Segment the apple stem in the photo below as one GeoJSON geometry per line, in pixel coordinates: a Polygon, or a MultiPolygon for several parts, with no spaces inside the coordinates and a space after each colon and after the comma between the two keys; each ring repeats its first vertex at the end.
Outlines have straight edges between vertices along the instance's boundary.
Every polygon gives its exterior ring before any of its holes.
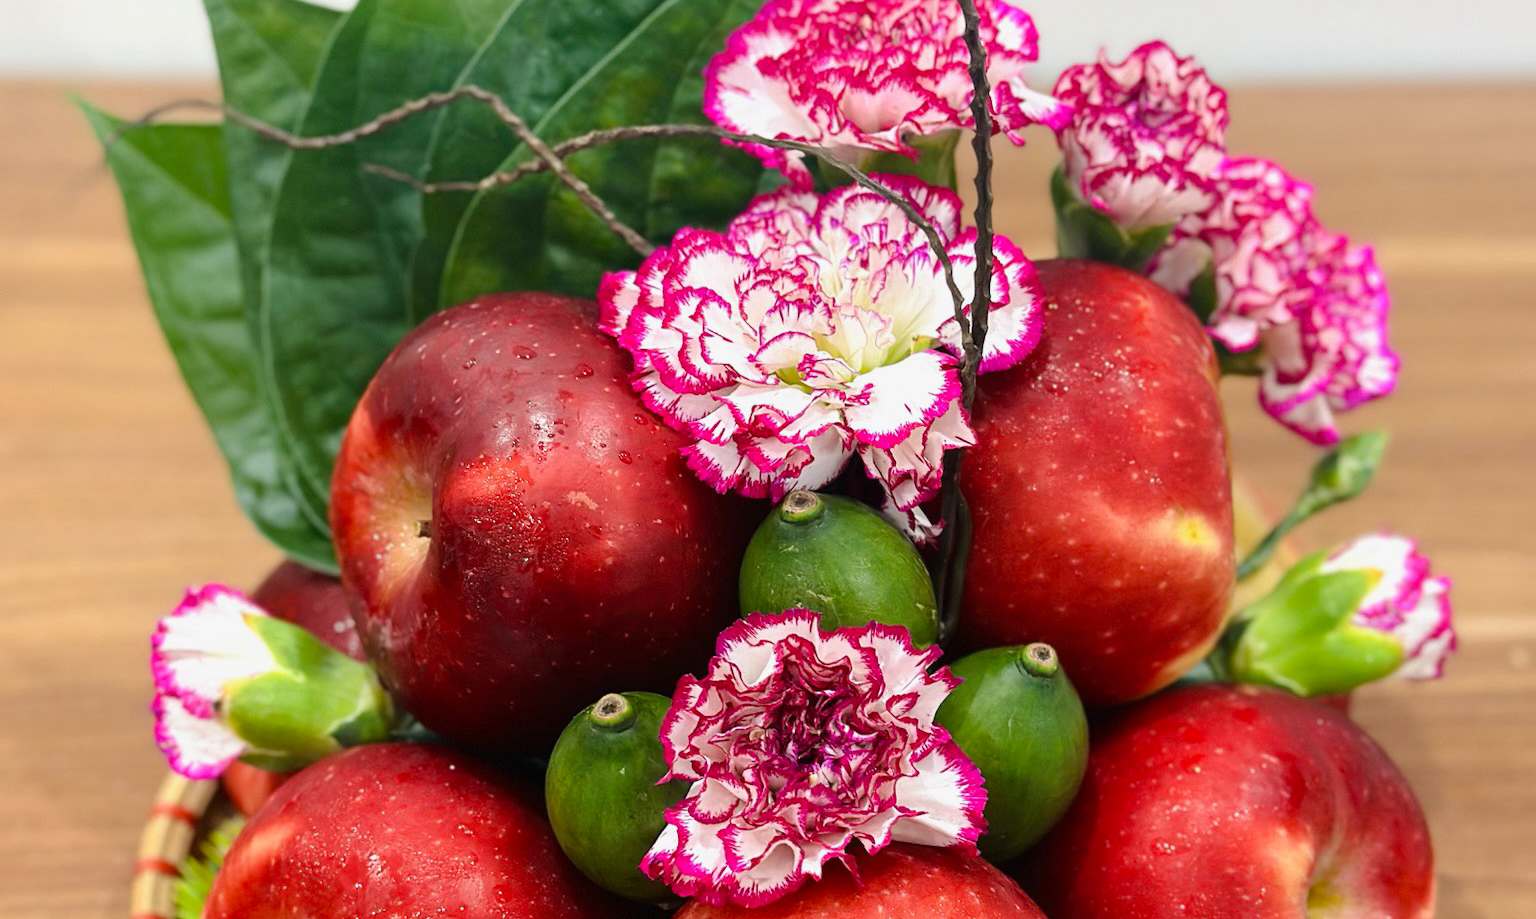
{"type": "Polygon", "coordinates": [[[421,538],[431,539],[433,531],[432,522],[430,519],[423,519],[418,521],[417,526],[417,536],[421,538]]]}

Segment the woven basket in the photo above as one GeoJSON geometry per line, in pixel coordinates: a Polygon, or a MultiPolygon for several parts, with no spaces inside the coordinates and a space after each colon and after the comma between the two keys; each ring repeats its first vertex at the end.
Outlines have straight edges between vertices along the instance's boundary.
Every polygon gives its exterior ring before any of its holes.
{"type": "Polygon", "coordinates": [[[219,782],[191,780],[172,773],[162,781],[140,839],[132,883],[130,905],[130,919],[174,919],[173,891],[183,863],[207,824],[204,818],[214,806],[219,782]]]}

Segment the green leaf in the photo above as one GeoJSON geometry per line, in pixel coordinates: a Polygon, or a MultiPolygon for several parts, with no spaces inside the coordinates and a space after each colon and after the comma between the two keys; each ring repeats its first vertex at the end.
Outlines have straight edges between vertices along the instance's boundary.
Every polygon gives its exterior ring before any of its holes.
{"type": "MultiPolygon", "coordinates": [[[[362,171],[371,162],[416,175],[473,179],[526,155],[492,116],[467,102],[451,110],[423,116],[353,146],[295,154],[279,192],[260,307],[258,344],[275,413],[314,506],[322,507],[339,438],[367,381],[400,337],[429,311],[492,289],[536,288],[592,295],[602,271],[633,264],[637,257],[568,194],[542,176],[501,194],[427,201],[411,188],[362,171]],[[440,264],[452,251],[451,269],[445,277],[440,264]],[[440,276],[447,294],[436,296],[440,276]]],[[[616,124],[700,119],[701,69],[732,28],[756,8],[750,0],[616,0],[602,4],[572,4],[550,0],[363,0],[339,27],[300,129],[307,136],[346,129],[424,93],[474,82],[504,96],[549,141],[616,124]]],[[[624,217],[654,239],[665,239],[684,223],[717,226],[738,213],[755,189],[762,168],[750,156],[709,141],[639,142],[581,154],[572,164],[624,217]]]]}
{"type": "MultiPolygon", "coordinates": [[[[317,71],[342,17],[338,12],[296,0],[204,0],[217,54],[225,103],[234,109],[285,129],[294,129],[307,108],[317,71]]],[[[278,185],[292,155],[286,147],[267,140],[233,121],[226,121],[224,132],[225,155],[232,178],[230,193],[248,326],[256,334],[263,275],[278,185]]],[[[317,529],[329,534],[324,502],[305,492],[295,461],[282,438],[274,436],[281,475],[290,490],[306,498],[298,503],[317,529]]]]}
{"type": "Polygon", "coordinates": [[[199,846],[196,854],[187,859],[180,869],[180,875],[176,882],[173,895],[176,919],[202,919],[206,901],[228,853],[245,824],[245,818],[236,816],[226,819],[212,830],[199,846]]]}
{"type": "MultiPolygon", "coordinates": [[[[257,342],[274,413],[312,507],[325,513],[333,458],[354,406],[378,365],[414,322],[408,296],[408,266],[421,234],[420,195],[406,186],[362,171],[372,161],[415,175],[423,172],[438,112],[405,122],[377,137],[342,147],[293,154],[277,197],[257,320],[257,342]]],[[[453,85],[519,0],[362,0],[336,31],[299,130],[308,136],[351,128],[409,100],[453,85]]]]}
{"type": "Polygon", "coordinates": [[[172,354],[228,465],[237,500],[259,530],[294,558],[321,570],[336,570],[327,534],[313,526],[281,479],[269,417],[256,383],[253,353],[244,318],[243,299],[220,128],[215,125],[160,125],[135,129],[119,137],[124,122],[82,103],[82,110],[106,148],[107,160],[117,179],[150,299],[172,354]]]}
{"type": "MultiPolygon", "coordinates": [[[[444,270],[439,305],[453,304],[496,289],[542,289],[591,297],[603,272],[635,264],[637,257],[549,175],[542,175],[510,187],[477,194],[459,226],[444,270]]],[[[723,45],[725,36],[756,9],[752,0],[663,0],[625,35],[612,37],[607,53],[584,73],[535,125],[536,132],[551,143],[599,127],[669,121],[701,122],[702,68],[723,45]]],[[[624,220],[655,241],[666,241],[681,225],[720,226],[738,213],[755,192],[763,170],[754,158],[708,139],[627,142],[573,156],[571,166],[624,220]]],[[[530,157],[520,146],[499,167],[505,169],[530,157]]],[[[558,44],[528,53],[564,54],[564,45],[558,44]]]]}
{"type": "MultiPolygon", "coordinates": [[[[497,94],[541,135],[551,112],[566,108],[595,68],[655,11],[659,0],[622,0],[601,4],[575,4],[560,0],[522,0],[509,6],[508,14],[455,84],[477,85],[497,94]]],[[[477,179],[497,170],[520,144],[492,112],[480,105],[463,105],[444,113],[430,141],[428,178],[435,180],[477,179]]],[[[444,264],[460,221],[474,199],[469,193],[449,193],[423,198],[423,238],[413,258],[412,284],[415,319],[453,303],[439,300],[444,264]]]]}

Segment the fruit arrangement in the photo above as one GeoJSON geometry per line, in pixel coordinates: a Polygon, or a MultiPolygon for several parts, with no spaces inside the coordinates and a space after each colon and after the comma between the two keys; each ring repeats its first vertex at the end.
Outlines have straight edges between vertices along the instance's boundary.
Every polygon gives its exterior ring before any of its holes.
{"type": "Polygon", "coordinates": [[[154,308],[253,523],[289,557],[251,596],[219,583],[192,589],[152,635],[155,739],[176,773],[222,781],[247,821],[214,836],[185,876],[178,909],[192,917],[862,917],[1429,917],[1435,887],[1429,834],[1411,788],[1337,701],[1374,680],[1437,678],[1455,645],[1448,585],[1409,538],[1380,532],[1295,560],[1284,543],[1310,516],[1364,492],[1383,456],[1384,435],[1341,431],[1348,410],[1392,391],[1400,365],[1387,340],[1388,292],[1371,252],[1316,219],[1311,187],[1275,163],[1227,149],[1227,95],[1193,59],[1158,41],[1067,69],[1048,92],[1025,76],[1039,51],[1033,20],[1010,0],[631,0],[584,6],[543,0],[363,0],[344,15],[297,0],[205,0],[223,75],[222,122],[123,121],[87,107],[119,182],[154,308]],[[1320,449],[1292,509],[1239,539],[1219,379],[1253,377],[1261,409],[1320,449]],[[992,158],[1053,133],[1063,157],[1040,195],[1056,212],[1059,255],[1038,261],[992,228],[992,158]],[[960,142],[976,152],[974,208],[956,193],[960,142]]]}

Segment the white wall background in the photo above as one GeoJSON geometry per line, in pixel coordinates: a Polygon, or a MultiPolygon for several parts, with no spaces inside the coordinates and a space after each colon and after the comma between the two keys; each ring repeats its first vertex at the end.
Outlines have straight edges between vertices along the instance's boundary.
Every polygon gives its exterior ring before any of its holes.
{"type": "MultiPolygon", "coordinates": [[[[1042,33],[1042,74],[1052,74],[1071,61],[1087,59],[1101,43],[1118,53],[1149,37],[1163,37],[1184,53],[1196,53],[1223,83],[1340,79],[1474,79],[1536,76],[1536,2],[1528,0],[1078,0],[1014,0],[1033,13],[1042,33]]],[[[0,75],[182,77],[213,73],[213,59],[199,0],[0,0],[0,75]]],[[[329,6],[347,6],[350,0],[323,0],[329,6]]]]}

